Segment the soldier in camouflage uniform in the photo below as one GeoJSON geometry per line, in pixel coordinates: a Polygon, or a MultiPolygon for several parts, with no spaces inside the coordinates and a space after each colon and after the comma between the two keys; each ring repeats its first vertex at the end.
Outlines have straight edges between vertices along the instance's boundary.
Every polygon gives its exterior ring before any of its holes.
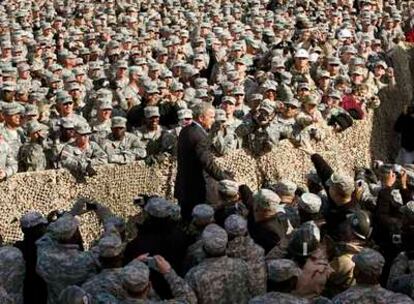
{"type": "Polygon", "coordinates": [[[214,222],[214,209],[210,205],[204,204],[199,204],[194,207],[192,213],[192,220],[187,230],[187,234],[190,238],[192,243],[187,249],[186,255],[183,264],[184,272],[186,272],[193,267],[199,264],[207,257],[205,252],[203,249],[203,243],[201,238],[202,232],[206,226],[214,222]]]}
{"type": "MultiPolygon", "coordinates": [[[[107,244],[106,240],[93,247],[88,251],[82,251],[76,239],[79,229],[79,221],[75,216],[85,212],[86,204],[85,200],[79,200],[75,204],[70,212],[65,213],[59,218],[48,226],[46,234],[36,242],[38,259],[36,269],[38,274],[44,279],[48,286],[48,304],[60,303],[58,300],[61,292],[67,287],[71,285],[79,285],[95,275],[100,271],[101,265],[100,260],[106,258],[101,256],[100,249],[104,249],[101,254],[105,255],[113,246],[107,244]]],[[[104,228],[104,232],[103,236],[116,234],[116,230],[112,224],[110,213],[107,208],[99,204],[95,204],[95,213],[103,224],[104,228]]]]}
{"type": "Polygon", "coordinates": [[[36,121],[29,122],[27,130],[30,138],[30,141],[24,144],[20,147],[18,155],[18,164],[20,172],[31,171],[39,171],[47,169],[47,160],[45,150],[49,149],[46,145],[47,134],[48,128],[44,125],[36,121]]]}
{"type": "Polygon", "coordinates": [[[226,257],[226,249],[228,241],[228,237],[226,232],[216,224],[209,224],[202,233],[203,248],[209,257],[198,265],[194,267],[186,274],[185,279],[197,295],[198,303],[246,303],[251,296],[251,294],[254,282],[250,278],[247,263],[239,259],[226,257]]]}
{"type": "Polygon", "coordinates": [[[397,303],[401,304],[408,303],[413,303],[413,300],[404,295],[392,292],[383,288],[379,284],[379,280],[385,261],[382,255],[373,249],[365,248],[353,257],[353,261],[355,263],[354,274],[356,281],[356,285],[350,288],[336,296],[332,299],[334,304],[366,303],[397,303]]]}
{"type": "Polygon", "coordinates": [[[61,293],[59,297],[59,303],[62,304],[67,304],[80,303],[82,304],[93,303],[93,299],[91,295],[87,293],[81,288],[77,286],[73,285],[64,289],[61,293]]]}
{"type": "Polygon", "coordinates": [[[125,118],[117,116],[112,118],[112,131],[103,142],[101,146],[102,148],[108,156],[108,163],[124,164],[132,162],[138,160],[146,158],[146,152],[145,148],[134,134],[126,132],[126,125],[127,121],[125,118]]]}
{"type": "Polygon", "coordinates": [[[125,248],[121,238],[116,230],[112,230],[99,240],[98,245],[102,267],[102,271],[85,282],[82,286],[83,290],[93,296],[97,296],[101,293],[106,293],[112,295],[120,300],[126,299],[127,293],[123,288],[121,283],[122,263],[122,256],[124,248],[125,248]]]}
{"type": "Polygon", "coordinates": [[[0,279],[1,285],[7,293],[9,297],[13,299],[12,303],[19,304],[23,304],[23,282],[25,275],[25,262],[21,251],[13,247],[5,246],[0,248],[0,279]]]}
{"type": "Polygon", "coordinates": [[[107,163],[107,155],[97,143],[89,140],[91,132],[89,125],[85,124],[80,124],[75,127],[76,134],[74,142],[66,145],[62,150],[59,161],[62,167],[66,168],[74,172],[78,172],[84,175],[92,176],[96,174],[94,166],[102,165],[107,163]]]}
{"type": "Polygon", "coordinates": [[[21,146],[25,141],[25,135],[23,130],[21,127],[21,119],[22,111],[24,111],[24,107],[14,102],[12,103],[3,103],[2,107],[4,119],[5,119],[4,125],[0,129],[0,135],[4,141],[8,143],[14,158],[17,158],[18,151],[21,146]]]}
{"type": "Polygon", "coordinates": [[[279,143],[280,133],[276,127],[272,122],[275,113],[275,109],[270,102],[262,102],[257,112],[253,115],[251,120],[247,120],[240,125],[235,131],[237,135],[242,141],[244,146],[246,146],[254,155],[262,155],[272,150],[272,148],[279,143]]]}
{"type": "Polygon", "coordinates": [[[226,155],[237,148],[237,143],[238,143],[236,135],[233,128],[228,124],[227,125],[227,120],[226,115],[224,110],[220,109],[215,109],[215,121],[209,134],[211,139],[211,143],[212,147],[216,153],[220,156],[226,155]]]}
{"type": "Polygon", "coordinates": [[[266,293],[266,284],[267,276],[264,252],[263,248],[254,243],[253,239],[248,235],[247,222],[244,218],[239,215],[234,214],[227,217],[224,223],[225,229],[229,236],[229,240],[226,252],[228,257],[233,258],[238,258],[244,260],[248,266],[249,274],[255,283],[251,292],[252,297],[266,293]]]}
{"type": "Polygon", "coordinates": [[[108,136],[111,132],[111,119],[112,109],[113,109],[111,100],[104,99],[100,100],[97,109],[97,114],[96,118],[91,121],[90,125],[93,132],[93,140],[98,143],[101,143],[103,139],[108,136]]]}
{"type": "Polygon", "coordinates": [[[0,181],[2,181],[14,175],[18,170],[18,165],[16,160],[13,155],[13,154],[9,145],[4,139],[1,134],[0,136],[0,181]]]}

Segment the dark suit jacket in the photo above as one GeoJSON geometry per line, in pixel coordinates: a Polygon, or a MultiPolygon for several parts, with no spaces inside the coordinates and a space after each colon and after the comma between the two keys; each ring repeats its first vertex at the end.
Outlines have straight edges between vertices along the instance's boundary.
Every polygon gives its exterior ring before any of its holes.
{"type": "Polygon", "coordinates": [[[203,169],[211,176],[219,181],[226,178],[225,173],[214,163],[214,159],[210,151],[207,133],[197,123],[194,123],[182,129],[178,138],[177,153],[177,174],[175,184],[175,196],[178,200],[181,207],[183,218],[190,221],[192,208],[198,204],[205,203],[206,195],[206,185],[203,173],[203,169]]]}

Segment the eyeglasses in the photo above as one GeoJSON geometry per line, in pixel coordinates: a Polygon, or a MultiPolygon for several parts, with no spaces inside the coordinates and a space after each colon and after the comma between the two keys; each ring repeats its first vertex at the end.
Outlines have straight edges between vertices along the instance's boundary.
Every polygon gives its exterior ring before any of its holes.
{"type": "Polygon", "coordinates": [[[66,106],[73,105],[73,102],[66,102],[68,103],[64,103],[63,106],[66,106]]]}

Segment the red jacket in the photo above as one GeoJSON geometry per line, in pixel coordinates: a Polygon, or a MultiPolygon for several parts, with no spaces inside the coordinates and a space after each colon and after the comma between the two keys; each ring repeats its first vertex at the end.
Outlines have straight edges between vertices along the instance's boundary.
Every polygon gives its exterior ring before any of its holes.
{"type": "Polygon", "coordinates": [[[363,120],[365,116],[365,112],[364,112],[362,107],[363,105],[355,96],[350,94],[351,95],[346,95],[342,98],[341,107],[347,111],[349,112],[351,110],[355,111],[358,113],[358,117],[363,120]]]}

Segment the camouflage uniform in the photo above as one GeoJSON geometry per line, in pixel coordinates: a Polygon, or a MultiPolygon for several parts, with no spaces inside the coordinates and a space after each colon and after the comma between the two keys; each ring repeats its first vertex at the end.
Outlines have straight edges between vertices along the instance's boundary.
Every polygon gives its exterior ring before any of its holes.
{"type": "Polygon", "coordinates": [[[23,282],[25,275],[25,262],[22,253],[17,248],[5,246],[0,248],[0,281],[2,286],[9,296],[14,301],[11,303],[19,304],[23,304],[23,282]]]}
{"type": "Polygon", "coordinates": [[[108,162],[111,163],[124,164],[128,163],[145,158],[146,156],[146,151],[136,136],[130,133],[126,132],[124,137],[119,141],[115,140],[114,136],[111,134],[105,139],[102,145],[102,148],[108,156],[108,162]]]}
{"type": "Polygon", "coordinates": [[[252,288],[254,282],[250,282],[249,273],[247,263],[239,259],[230,258],[224,255],[227,243],[227,233],[221,228],[215,224],[210,224],[204,230],[202,236],[203,247],[207,253],[216,257],[209,257],[199,264],[191,269],[186,275],[185,279],[197,295],[198,303],[246,303],[250,297],[252,288]]]}
{"type": "Polygon", "coordinates": [[[98,273],[100,265],[98,260],[99,254],[98,248],[94,247],[90,250],[84,252],[80,250],[78,245],[74,244],[67,244],[59,243],[58,240],[69,239],[74,233],[78,226],[78,222],[71,214],[66,214],[53,223],[48,226],[48,233],[36,242],[37,246],[37,255],[38,257],[36,269],[38,274],[44,279],[48,286],[48,304],[59,303],[58,299],[61,292],[67,287],[71,285],[77,285],[81,284],[94,275],[98,273]]]}
{"type": "Polygon", "coordinates": [[[414,272],[414,260],[410,260],[408,257],[406,252],[402,252],[398,254],[398,255],[394,260],[391,267],[388,279],[387,286],[388,287],[390,287],[393,281],[403,275],[408,274],[406,273],[413,274],[414,272]]]}
{"type": "MultiPolygon", "coordinates": [[[[401,304],[408,303],[413,303],[413,300],[406,296],[401,294],[395,293],[383,288],[378,283],[377,285],[371,284],[362,284],[357,281],[357,284],[343,292],[333,298],[333,302],[336,304],[361,303],[397,303],[401,304]]],[[[366,276],[372,276],[379,279],[385,261],[382,255],[372,249],[364,248],[358,254],[354,255],[352,259],[354,262],[357,269],[366,276]]]]}
{"type": "Polygon", "coordinates": [[[34,142],[30,142],[24,144],[19,150],[18,158],[19,162],[19,172],[34,171],[38,171],[45,170],[47,166],[47,161],[45,153],[45,147],[38,143],[34,142]]]}
{"type": "Polygon", "coordinates": [[[264,252],[263,248],[254,243],[253,239],[249,236],[238,236],[228,242],[227,255],[232,258],[238,258],[244,260],[247,264],[249,273],[252,279],[255,283],[251,292],[252,296],[260,295],[266,293],[266,280],[267,276],[266,272],[264,252]]]}
{"type": "Polygon", "coordinates": [[[10,150],[14,158],[17,159],[18,153],[21,146],[22,146],[26,139],[24,132],[22,128],[18,128],[14,130],[11,130],[5,126],[4,126],[0,128],[0,137],[2,137],[4,141],[6,141],[10,148],[10,150]]]}
{"type": "Polygon", "coordinates": [[[18,168],[17,162],[14,157],[10,147],[4,140],[0,135],[0,169],[5,171],[6,175],[6,178],[8,178],[15,174],[17,172],[18,168]]]}
{"type": "MultiPolygon", "coordinates": [[[[107,163],[107,155],[97,143],[90,141],[88,146],[85,150],[81,150],[80,148],[76,146],[76,142],[70,143],[65,146],[62,151],[60,157],[60,162],[63,167],[75,172],[80,172],[85,173],[90,166],[102,165],[107,163]]],[[[77,133],[83,135],[89,135],[91,131],[88,124],[82,124],[75,127],[77,133]]]]}

